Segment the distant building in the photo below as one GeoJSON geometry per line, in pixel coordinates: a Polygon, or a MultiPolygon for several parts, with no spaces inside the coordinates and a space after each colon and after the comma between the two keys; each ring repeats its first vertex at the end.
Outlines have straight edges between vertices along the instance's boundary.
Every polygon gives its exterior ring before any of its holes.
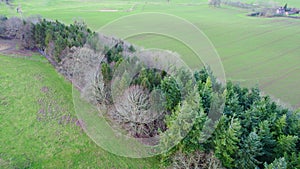
{"type": "Polygon", "coordinates": [[[281,7],[277,9],[276,12],[277,15],[282,15],[286,12],[284,8],[282,7],[281,7]]]}
{"type": "Polygon", "coordinates": [[[276,13],[278,15],[285,15],[287,16],[295,14],[299,14],[300,11],[298,9],[294,8],[288,8],[287,5],[286,3],[284,7],[281,7],[277,8],[276,13]]]}

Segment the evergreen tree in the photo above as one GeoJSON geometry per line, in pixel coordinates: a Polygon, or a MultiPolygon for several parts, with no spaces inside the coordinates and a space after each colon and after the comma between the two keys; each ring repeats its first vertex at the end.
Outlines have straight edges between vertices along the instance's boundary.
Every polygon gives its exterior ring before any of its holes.
{"type": "Polygon", "coordinates": [[[298,152],[293,152],[293,153],[289,155],[286,152],[284,155],[285,160],[286,158],[287,164],[287,169],[293,169],[297,168],[296,169],[300,168],[300,152],[296,153],[298,152]]]}
{"type": "Polygon", "coordinates": [[[181,105],[176,106],[174,110],[170,115],[166,116],[166,122],[167,130],[161,135],[160,144],[160,148],[164,149],[169,147],[169,148],[173,147],[171,150],[162,155],[164,161],[168,160],[171,154],[177,150],[184,151],[188,151],[192,150],[190,145],[187,143],[193,143],[193,145],[198,145],[198,139],[197,135],[200,133],[189,133],[193,127],[199,128],[194,124],[201,123],[202,114],[203,116],[204,112],[199,111],[199,95],[195,92],[194,92],[188,95],[184,101],[182,101],[181,105]]]}
{"type": "Polygon", "coordinates": [[[241,113],[242,111],[241,106],[238,104],[240,103],[239,101],[238,94],[235,93],[233,89],[233,85],[232,83],[228,83],[227,85],[227,89],[225,91],[226,100],[225,105],[224,111],[223,113],[227,116],[231,117],[235,114],[236,114],[238,118],[239,117],[243,114],[241,113]]]}
{"type": "Polygon", "coordinates": [[[199,82],[198,83],[198,88],[201,99],[201,104],[203,105],[204,111],[204,112],[208,114],[210,109],[212,96],[213,91],[212,86],[212,82],[210,77],[208,76],[205,83],[199,82]]]}
{"type": "Polygon", "coordinates": [[[234,166],[234,155],[239,148],[238,144],[240,140],[241,131],[240,133],[241,126],[239,120],[236,118],[231,118],[228,125],[226,125],[226,117],[222,116],[218,125],[218,126],[215,131],[215,136],[213,140],[215,151],[216,156],[220,159],[224,167],[231,168],[235,167],[234,166]]]}
{"type": "Polygon", "coordinates": [[[121,77],[114,77],[114,80],[112,84],[112,94],[114,98],[119,97],[124,93],[127,88],[129,88],[130,84],[130,76],[128,72],[126,70],[122,75],[121,77]]]}
{"type": "Polygon", "coordinates": [[[259,161],[264,161],[268,163],[270,163],[275,159],[275,155],[274,150],[276,144],[276,140],[274,139],[273,135],[270,130],[270,122],[266,120],[264,121],[262,121],[259,125],[258,131],[258,135],[260,138],[263,148],[262,152],[263,154],[257,158],[261,160],[259,161]]]}
{"type": "Polygon", "coordinates": [[[277,156],[278,157],[282,156],[284,153],[291,154],[296,151],[296,144],[298,141],[298,136],[284,135],[280,135],[277,141],[276,147],[275,148],[275,152],[277,156]]]}
{"type": "Polygon", "coordinates": [[[286,161],[284,157],[278,159],[276,159],[270,164],[269,165],[266,163],[264,164],[264,168],[267,169],[287,169],[287,165],[286,161]]]}
{"type": "Polygon", "coordinates": [[[260,164],[260,161],[256,158],[261,155],[262,155],[262,144],[260,138],[256,133],[257,132],[251,132],[248,136],[247,138],[241,140],[240,147],[238,151],[236,161],[235,159],[236,167],[237,168],[250,168],[248,169],[259,167],[256,165],[260,164]]]}
{"type": "Polygon", "coordinates": [[[165,102],[165,106],[166,110],[172,111],[180,102],[181,100],[181,95],[179,87],[175,79],[167,76],[162,80],[161,85],[160,87],[163,92],[165,96],[166,101],[165,102]]]}
{"type": "Polygon", "coordinates": [[[103,76],[104,81],[106,85],[109,84],[112,78],[112,72],[110,66],[106,63],[102,63],[101,67],[101,71],[103,76]]]}
{"type": "MultiPolygon", "coordinates": [[[[286,129],[287,134],[293,135],[294,134],[298,136],[299,138],[300,136],[300,111],[289,111],[286,116],[286,124],[287,122],[286,126],[289,126],[286,129]]],[[[300,151],[299,149],[297,150],[300,151]]],[[[299,146],[298,149],[299,148],[300,148],[299,146]]]]}

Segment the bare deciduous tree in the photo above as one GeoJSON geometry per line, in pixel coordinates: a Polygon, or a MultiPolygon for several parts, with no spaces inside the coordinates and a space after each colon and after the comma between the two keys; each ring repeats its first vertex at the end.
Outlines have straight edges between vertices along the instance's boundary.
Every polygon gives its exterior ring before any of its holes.
{"type": "Polygon", "coordinates": [[[0,2],[5,2],[7,4],[5,5],[10,5],[12,0],[0,0],[0,2]]]}
{"type": "Polygon", "coordinates": [[[151,118],[151,106],[149,96],[149,92],[146,90],[139,86],[133,86],[131,87],[125,91],[123,95],[115,100],[115,105],[120,114],[127,120],[139,123],[145,123],[154,120],[152,119],[151,118]]]}
{"type": "Polygon", "coordinates": [[[179,151],[173,155],[172,160],[172,164],[170,167],[170,168],[177,169],[184,169],[188,168],[199,169],[221,169],[223,168],[220,161],[215,157],[213,152],[207,153],[199,151],[196,151],[192,153],[187,154],[179,151]]]}
{"type": "Polygon", "coordinates": [[[147,137],[152,136],[157,134],[159,128],[163,128],[164,124],[163,125],[161,116],[165,113],[158,112],[158,107],[154,101],[157,95],[150,94],[148,90],[144,89],[143,87],[134,85],[125,90],[123,95],[119,97],[115,98],[114,102],[115,102],[116,111],[115,112],[120,119],[120,120],[129,131],[133,135],[139,137],[147,137]]]}
{"type": "Polygon", "coordinates": [[[216,7],[220,7],[221,3],[221,0],[209,0],[208,3],[209,1],[209,5],[216,7]]]}
{"type": "Polygon", "coordinates": [[[70,79],[78,88],[83,89],[84,87],[92,82],[98,66],[103,58],[103,56],[99,53],[97,53],[87,47],[81,47],[83,48],[78,48],[72,49],[74,53],[69,53],[68,55],[64,56],[62,56],[62,60],[60,64],[60,72],[62,73],[70,79]]]}
{"type": "Polygon", "coordinates": [[[108,84],[105,84],[101,70],[98,70],[96,73],[93,87],[94,85],[94,91],[93,95],[95,96],[95,100],[96,99],[98,104],[102,104],[109,105],[111,101],[111,96],[110,91],[107,85],[108,84]]]}
{"type": "Polygon", "coordinates": [[[9,18],[9,19],[5,21],[6,30],[5,35],[8,38],[16,38],[20,39],[21,38],[19,32],[20,34],[20,30],[23,26],[23,22],[20,18],[14,17],[13,17],[9,18]]]}
{"type": "Polygon", "coordinates": [[[32,23],[28,22],[27,22],[21,27],[20,32],[20,36],[21,44],[24,48],[29,49],[33,49],[35,47],[35,43],[33,37],[33,27],[32,23]]]}

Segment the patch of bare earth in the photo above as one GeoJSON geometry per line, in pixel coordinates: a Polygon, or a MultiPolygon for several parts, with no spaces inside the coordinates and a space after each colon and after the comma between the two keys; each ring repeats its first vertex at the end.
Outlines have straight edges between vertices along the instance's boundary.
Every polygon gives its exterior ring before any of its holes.
{"type": "Polygon", "coordinates": [[[25,49],[22,48],[19,41],[17,40],[10,40],[0,39],[0,52],[1,54],[17,56],[31,56],[35,53],[33,51],[25,49]]]}
{"type": "Polygon", "coordinates": [[[34,75],[34,79],[38,81],[43,82],[43,81],[45,78],[42,74],[38,73],[37,73],[35,74],[34,75]]]}
{"type": "Polygon", "coordinates": [[[8,106],[9,103],[8,102],[6,98],[7,97],[1,96],[0,97],[0,105],[4,106],[8,106]]]}
{"type": "Polygon", "coordinates": [[[49,91],[49,88],[47,86],[43,86],[41,89],[41,92],[46,93],[50,92],[49,91]]]}
{"type": "Polygon", "coordinates": [[[120,10],[110,9],[103,9],[99,10],[99,12],[118,12],[120,10]]]}
{"type": "Polygon", "coordinates": [[[4,160],[5,159],[0,158],[0,168],[3,168],[1,167],[5,168],[9,168],[9,162],[4,160]]]}
{"type": "Polygon", "coordinates": [[[0,48],[0,52],[1,51],[8,49],[10,46],[6,44],[1,44],[0,48]]]}

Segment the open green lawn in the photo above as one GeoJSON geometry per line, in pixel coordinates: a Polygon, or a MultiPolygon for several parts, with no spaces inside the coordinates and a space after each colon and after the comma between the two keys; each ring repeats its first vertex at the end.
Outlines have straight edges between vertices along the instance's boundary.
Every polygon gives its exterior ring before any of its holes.
{"type": "Polygon", "coordinates": [[[72,100],[72,89],[71,84],[58,74],[46,60],[40,56],[36,56],[29,58],[14,58],[6,56],[0,56],[0,136],[0,168],[158,168],[158,162],[154,159],[132,159],[119,157],[104,151],[91,140],[76,123],[76,117],[72,100]]]}
{"type": "MultiPolygon", "coordinates": [[[[300,51],[299,44],[299,32],[300,20],[296,19],[282,18],[252,18],[245,15],[249,12],[244,10],[225,6],[221,8],[214,8],[208,7],[206,0],[197,1],[193,0],[181,0],[173,1],[169,4],[165,1],[137,1],[133,0],[125,1],[94,1],[64,0],[60,1],[56,0],[51,1],[45,0],[32,0],[28,1],[16,1],[16,4],[21,4],[23,11],[26,16],[39,14],[47,18],[57,19],[68,23],[72,23],[74,19],[82,18],[92,29],[97,30],[106,24],[114,20],[123,16],[145,12],[158,12],[172,14],[183,18],[191,22],[203,31],[213,43],[221,58],[224,66],[227,79],[241,84],[248,87],[252,87],[257,85],[266,93],[278,98],[282,101],[295,107],[300,107],[300,82],[299,72],[300,62],[299,55],[300,51]],[[99,12],[103,9],[110,9],[121,10],[118,12],[99,12]],[[131,12],[123,12],[133,7],[135,9],[131,12]]],[[[202,64],[195,60],[195,54],[180,42],[171,38],[157,35],[151,35],[147,34],[128,38],[127,40],[133,43],[149,48],[157,48],[168,49],[180,53],[187,64],[194,68],[201,66],[202,64]]],[[[289,4],[300,8],[300,3],[296,0],[290,0],[289,4]]],[[[4,9],[2,6],[2,11],[11,15],[15,15],[15,11],[4,9]]],[[[280,4],[284,1],[278,0],[280,4]]]]}

